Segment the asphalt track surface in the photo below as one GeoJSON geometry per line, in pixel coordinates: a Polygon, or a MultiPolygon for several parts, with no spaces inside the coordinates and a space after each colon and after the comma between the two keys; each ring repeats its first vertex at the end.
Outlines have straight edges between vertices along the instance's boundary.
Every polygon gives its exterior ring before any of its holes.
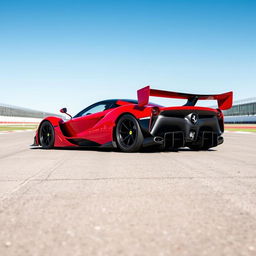
{"type": "Polygon", "coordinates": [[[256,134],[225,133],[225,143],[212,151],[195,152],[185,149],[178,152],[157,152],[128,154],[108,151],[84,150],[53,150],[29,149],[33,139],[33,132],[0,134],[0,255],[73,255],[186,255],[190,256],[209,255],[256,255],[256,134]]]}

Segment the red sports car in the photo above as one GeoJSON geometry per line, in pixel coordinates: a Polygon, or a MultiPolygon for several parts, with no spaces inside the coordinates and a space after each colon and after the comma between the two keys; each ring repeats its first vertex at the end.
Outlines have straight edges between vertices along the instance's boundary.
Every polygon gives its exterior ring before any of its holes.
{"type": "Polygon", "coordinates": [[[57,117],[47,117],[39,125],[34,141],[34,145],[47,149],[55,147],[93,147],[97,146],[104,147],[113,147],[125,152],[132,152],[139,151],[142,147],[157,146],[161,149],[174,149],[182,147],[188,147],[194,150],[205,150],[223,143],[223,137],[221,136],[224,131],[223,115],[222,111],[232,107],[233,92],[228,92],[223,94],[213,95],[200,95],[174,92],[152,89],[148,86],[137,91],[138,100],[117,99],[100,101],[86,108],[73,117],[68,114],[66,107],[60,110],[70,116],[70,120],[66,121],[57,117]],[[177,107],[165,107],[155,104],[149,102],[149,96],[170,98],[187,99],[187,104],[177,107]],[[218,108],[199,107],[195,106],[198,100],[218,100],[218,108]]]}

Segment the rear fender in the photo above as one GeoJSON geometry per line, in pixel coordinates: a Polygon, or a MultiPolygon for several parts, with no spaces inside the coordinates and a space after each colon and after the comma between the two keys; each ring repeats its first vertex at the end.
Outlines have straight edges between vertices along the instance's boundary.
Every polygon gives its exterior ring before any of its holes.
{"type": "Polygon", "coordinates": [[[137,107],[139,106],[134,104],[130,104],[128,105],[121,106],[119,107],[114,109],[106,114],[104,118],[99,121],[93,128],[94,129],[99,129],[105,134],[105,138],[106,142],[110,141],[114,141],[114,135],[113,137],[115,127],[118,120],[122,115],[126,114],[130,114],[134,116],[137,120],[138,119],[151,116],[151,107],[146,107],[148,106],[142,107],[137,107]]]}

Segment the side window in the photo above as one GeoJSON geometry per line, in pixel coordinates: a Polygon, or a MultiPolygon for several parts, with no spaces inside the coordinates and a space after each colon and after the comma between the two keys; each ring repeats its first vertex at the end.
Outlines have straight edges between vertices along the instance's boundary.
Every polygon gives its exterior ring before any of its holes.
{"type": "Polygon", "coordinates": [[[108,108],[108,104],[102,104],[95,106],[89,109],[83,113],[82,112],[82,116],[84,116],[96,113],[101,112],[107,109],[108,108]]]}
{"type": "Polygon", "coordinates": [[[110,103],[107,108],[107,109],[111,109],[119,107],[119,105],[115,103],[110,103]]]}

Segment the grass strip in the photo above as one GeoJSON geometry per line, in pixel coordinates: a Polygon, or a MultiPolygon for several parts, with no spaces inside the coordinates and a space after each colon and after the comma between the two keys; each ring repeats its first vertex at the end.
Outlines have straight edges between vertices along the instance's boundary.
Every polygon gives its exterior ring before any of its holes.
{"type": "Polygon", "coordinates": [[[256,132],[256,129],[246,128],[247,129],[237,128],[231,128],[225,127],[225,130],[230,131],[235,131],[250,132],[256,132]]]}
{"type": "Polygon", "coordinates": [[[0,126],[0,131],[8,131],[23,130],[30,130],[30,129],[34,130],[38,127],[36,126],[0,126]]]}

